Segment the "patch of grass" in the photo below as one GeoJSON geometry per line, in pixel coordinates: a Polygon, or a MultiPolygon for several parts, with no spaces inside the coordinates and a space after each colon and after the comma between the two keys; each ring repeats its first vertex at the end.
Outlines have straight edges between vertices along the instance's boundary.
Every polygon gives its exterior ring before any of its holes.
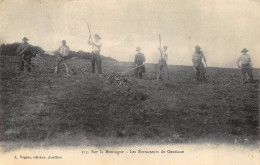
{"type": "MultiPolygon", "coordinates": [[[[43,65],[36,66],[35,71],[29,75],[15,71],[11,74],[9,70],[1,70],[1,129],[0,140],[4,142],[9,141],[15,142],[24,141],[38,142],[47,145],[81,145],[86,141],[92,141],[94,145],[108,145],[139,143],[177,143],[200,142],[216,142],[233,143],[236,138],[239,143],[243,143],[243,139],[247,138],[249,142],[253,144],[257,142],[258,135],[259,111],[259,88],[258,84],[241,84],[240,77],[232,79],[228,75],[239,70],[218,68],[207,68],[207,72],[210,76],[209,82],[196,82],[191,67],[181,66],[170,66],[170,81],[156,82],[156,66],[151,64],[146,66],[147,72],[142,80],[135,77],[130,73],[125,76],[133,80],[134,85],[124,86],[105,85],[105,78],[113,72],[123,72],[132,67],[133,63],[107,62],[103,61],[103,67],[104,77],[90,76],[88,71],[69,77],[65,76],[64,68],[57,76],[51,72],[53,65],[43,67],[49,67],[42,71],[43,65]],[[137,100],[126,97],[129,89],[137,90],[148,96],[146,100],[137,100]],[[214,79],[218,83],[211,83],[214,79]]],[[[70,66],[76,69],[81,66],[90,67],[89,62],[79,60],[75,63],[70,63],[70,66]]]]}

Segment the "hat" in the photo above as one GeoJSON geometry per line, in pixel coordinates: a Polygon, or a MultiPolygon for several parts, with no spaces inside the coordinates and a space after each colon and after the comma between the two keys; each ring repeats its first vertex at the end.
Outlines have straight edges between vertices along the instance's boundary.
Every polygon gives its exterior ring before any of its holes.
{"type": "Polygon", "coordinates": [[[195,49],[201,49],[201,48],[198,44],[197,46],[196,44],[195,49]]]}
{"type": "Polygon", "coordinates": [[[245,47],[241,52],[241,53],[248,52],[248,51],[245,47]]]}
{"type": "Polygon", "coordinates": [[[63,40],[61,41],[66,43],[66,40],[63,40]]]}
{"type": "Polygon", "coordinates": [[[24,37],[22,40],[24,41],[25,40],[30,40],[28,38],[24,37]]]}
{"type": "Polygon", "coordinates": [[[168,47],[165,45],[162,47],[167,49],[168,47]]]}
{"type": "Polygon", "coordinates": [[[96,37],[100,40],[102,38],[97,34],[93,35],[96,37]]]}
{"type": "Polygon", "coordinates": [[[136,47],[136,51],[140,51],[142,49],[140,47],[136,47]]]}

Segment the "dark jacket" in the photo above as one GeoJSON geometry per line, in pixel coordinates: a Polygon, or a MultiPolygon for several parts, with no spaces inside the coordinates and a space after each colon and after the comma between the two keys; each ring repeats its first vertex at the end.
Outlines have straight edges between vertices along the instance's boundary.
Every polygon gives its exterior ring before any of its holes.
{"type": "MultiPolygon", "coordinates": [[[[143,65],[144,61],[145,63],[145,58],[143,53],[137,53],[135,56],[135,64],[138,66],[143,65]]],[[[145,68],[146,67],[142,66],[136,69],[136,73],[144,73],[145,72],[145,68]]]]}
{"type": "Polygon", "coordinates": [[[22,43],[18,48],[16,52],[21,54],[24,59],[31,58],[32,57],[34,52],[33,51],[30,44],[27,43],[27,44],[22,43]]]}
{"type": "Polygon", "coordinates": [[[135,65],[136,63],[138,67],[139,66],[143,64],[145,62],[145,58],[143,53],[137,53],[135,56],[135,65]]]}

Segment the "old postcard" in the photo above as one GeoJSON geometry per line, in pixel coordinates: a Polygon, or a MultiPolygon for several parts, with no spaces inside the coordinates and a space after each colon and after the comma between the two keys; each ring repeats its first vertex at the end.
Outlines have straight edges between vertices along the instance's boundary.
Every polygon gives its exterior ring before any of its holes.
{"type": "Polygon", "coordinates": [[[0,165],[45,164],[121,164],[154,164],[235,165],[259,165],[259,119],[260,41],[260,1],[254,0],[108,0],[0,0],[0,143],[0,165]]]}

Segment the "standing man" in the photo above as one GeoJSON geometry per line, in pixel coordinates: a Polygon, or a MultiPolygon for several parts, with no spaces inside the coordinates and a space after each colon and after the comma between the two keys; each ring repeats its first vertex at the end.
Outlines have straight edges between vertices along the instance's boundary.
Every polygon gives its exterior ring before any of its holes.
{"type": "Polygon", "coordinates": [[[250,83],[254,83],[253,73],[252,72],[253,68],[251,59],[249,55],[247,54],[248,50],[245,48],[240,52],[243,53],[237,60],[237,64],[238,68],[242,68],[241,67],[242,64],[242,66],[243,82],[245,83],[246,79],[246,75],[247,73],[250,79],[250,83]],[[240,62],[241,60],[241,65],[240,66],[240,62]]]}
{"type": "Polygon", "coordinates": [[[201,50],[200,46],[196,45],[198,46],[195,46],[195,51],[192,57],[192,61],[194,69],[196,72],[196,80],[200,81],[201,79],[202,81],[206,80],[205,72],[204,63],[203,65],[202,60],[203,58],[204,62],[206,65],[207,67],[206,60],[206,59],[202,51],[201,50]]]}
{"type": "Polygon", "coordinates": [[[20,70],[23,71],[24,71],[24,67],[26,63],[27,69],[28,70],[26,71],[31,72],[31,60],[32,54],[30,54],[29,49],[30,46],[28,42],[29,39],[25,37],[22,39],[22,43],[18,48],[16,52],[16,53],[20,58],[20,70]]]}
{"type": "Polygon", "coordinates": [[[142,73],[146,72],[145,71],[145,66],[143,65],[145,61],[145,58],[143,53],[141,53],[141,48],[139,47],[136,48],[137,54],[135,56],[135,63],[136,67],[138,67],[136,70],[136,75],[139,76],[140,79],[142,79],[142,73]]]}
{"type": "Polygon", "coordinates": [[[62,61],[64,65],[65,65],[67,74],[69,75],[69,68],[67,62],[66,64],[67,57],[69,54],[70,50],[68,46],[66,45],[66,41],[64,40],[62,40],[62,45],[58,48],[57,53],[58,51],[57,56],[55,70],[55,71],[53,72],[58,73],[59,69],[59,66],[62,61]]]}
{"type": "Polygon", "coordinates": [[[160,53],[162,58],[159,61],[157,67],[158,67],[157,70],[158,68],[157,75],[157,80],[162,80],[162,76],[163,72],[166,73],[167,78],[169,81],[169,73],[167,63],[168,57],[167,48],[169,48],[165,45],[164,47],[163,45],[163,50],[160,48],[158,48],[158,49],[160,53]]]}
{"type": "Polygon", "coordinates": [[[94,42],[91,37],[91,36],[89,37],[88,44],[91,45],[92,45],[92,53],[91,62],[92,70],[92,74],[95,74],[95,64],[97,65],[98,73],[100,77],[102,73],[101,70],[101,59],[100,52],[102,44],[101,41],[100,43],[101,37],[97,34],[95,34],[94,37],[94,42]]]}

